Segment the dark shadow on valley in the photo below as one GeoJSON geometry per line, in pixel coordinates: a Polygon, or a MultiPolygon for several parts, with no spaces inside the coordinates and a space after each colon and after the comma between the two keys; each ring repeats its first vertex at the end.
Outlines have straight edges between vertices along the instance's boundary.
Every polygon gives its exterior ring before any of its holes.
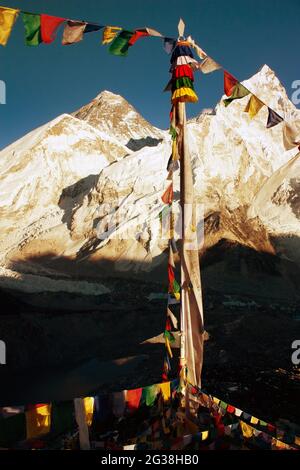
{"type": "MultiPolygon", "coordinates": [[[[72,292],[53,292],[25,293],[20,291],[21,279],[11,279],[10,289],[0,290],[1,308],[1,337],[7,344],[7,365],[0,368],[1,384],[0,403],[20,403],[22,396],[35,401],[86,394],[99,390],[131,388],[160,381],[165,347],[162,343],[141,343],[162,333],[165,327],[166,299],[148,300],[151,293],[162,294],[167,292],[167,253],[160,255],[159,264],[153,271],[148,272],[149,264],[136,262],[127,265],[127,269],[120,271],[117,264],[107,259],[97,260],[74,260],[49,253],[47,255],[12,261],[11,269],[28,274],[52,270],[51,279],[94,282],[109,288],[110,292],[100,295],[89,295],[72,292]],[[121,358],[125,363],[114,362],[121,358]]],[[[205,349],[204,379],[214,393],[221,392],[219,383],[241,381],[251,388],[258,385],[249,383],[261,370],[286,369],[290,367],[290,344],[300,333],[298,316],[300,311],[299,292],[300,273],[298,267],[290,261],[222,239],[213,248],[207,250],[201,260],[206,328],[210,336],[205,349]]],[[[176,375],[177,366],[174,360],[172,374],[176,375]]],[[[179,318],[179,308],[174,312],[179,318]]],[[[293,239],[294,245],[300,241],[293,239]]]]}

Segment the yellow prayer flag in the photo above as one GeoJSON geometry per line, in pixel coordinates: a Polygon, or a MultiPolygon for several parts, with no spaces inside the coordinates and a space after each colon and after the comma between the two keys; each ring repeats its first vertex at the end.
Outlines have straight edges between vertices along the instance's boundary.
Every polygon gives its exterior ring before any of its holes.
{"type": "Polygon", "coordinates": [[[31,439],[46,434],[50,432],[51,422],[51,404],[46,404],[40,406],[38,405],[34,408],[26,411],[26,435],[27,439],[31,439]]]}
{"type": "Polygon", "coordinates": [[[166,348],[171,359],[172,357],[173,359],[173,355],[170,344],[169,340],[166,336],[165,340],[166,348]]]}
{"type": "Polygon", "coordinates": [[[85,411],[86,418],[86,422],[88,426],[91,426],[93,418],[94,402],[94,398],[92,397],[85,397],[83,400],[84,407],[85,411]]]}
{"type": "Polygon", "coordinates": [[[253,435],[254,429],[250,426],[244,422],[241,421],[240,423],[243,435],[246,438],[251,438],[253,435]]]}
{"type": "Polygon", "coordinates": [[[0,7],[0,44],[4,46],[6,45],[19,12],[19,10],[7,8],[5,7],[0,7]]]}
{"type": "Polygon", "coordinates": [[[163,399],[165,402],[169,400],[171,395],[170,382],[166,382],[159,385],[159,386],[163,399]]]}
{"type": "Polygon", "coordinates": [[[175,295],[174,296],[176,300],[180,300],[180,294],[181,293],[177,292],[173,294],[175,295]]]}
{"type": "Polygon", "coordinates": [[[204,431],[203,433],[202,431],[202,441],[203,441],[207,439],[209,435],[209,432],[208,431],[204,431]]]}
{"type": "Polygon", "coordinates": [[[259,420],[259,419],[253,416],[252,415],[250,422],[253,424],[258,424],[259,420]]]}
{"type": "Polygon", "coordinates": [[[246,111],[249,115],[251,119],[253,119],[264,105],[264,103],[258,99],[255,95],[252,95],[245,109],[245,113],[246,111]]]}
{"type": "Polygon", "coordinates": [[[103,31],[103,37],[102,44],[107,44],[111,43],[118,33],[118,32],[122,30],[122,28],[121,27],[107,26],[106,26],[103,31]]]}

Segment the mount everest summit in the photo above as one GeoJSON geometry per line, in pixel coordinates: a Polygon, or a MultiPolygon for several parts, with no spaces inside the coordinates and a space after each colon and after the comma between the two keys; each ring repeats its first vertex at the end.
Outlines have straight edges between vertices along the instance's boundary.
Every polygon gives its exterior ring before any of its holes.
{"type": "MultiPolygon", "coordinates": [[[[45,291],[59,291],[100,294],[109,291],[110,287],[104,277],[142,279],[153,278],[164,279],[166,266],[165,250],[167,241],[161,237],[161,223],[159,215],[164,206],[161,196],[168,184],[166,167],[170,155],[171,139],[167,131],[156,128],[146,121],[124,98],[104,90],[91,102],[71,114],[64,114],[20,139],[0,152],[0,262],[0,287],[30,293],[45,291]]],[[[225,108],[221,99],[213,113],[203,113],[187,123],[194,177],[195,196],[204,214],[204,245],[199,249],[203,265],[202,273],[209,286],[222,289],[226,283],[234,290],[243,277],[249,293],[267,280],[266,271],[273,275],[275,296],[280,282],[284,284],[287,295],[297,295],[298,270],[300,266],[300,199],[299,195],[300,165],[297,150],[285,151],[282,139],[282,123],[271,129],[266,129],[267,109],[263,108],[252,121],[244,111],[248,96],[225,108]]],[[[271,69],[265,65],[258,73],[245,82],[246,86],[277,112],[292,119],[300,119],[300,113],[289,100],[285,90],[271,69]]],[[[179,171],[175,177],[175,210],[178,206],[179,171]]]]}

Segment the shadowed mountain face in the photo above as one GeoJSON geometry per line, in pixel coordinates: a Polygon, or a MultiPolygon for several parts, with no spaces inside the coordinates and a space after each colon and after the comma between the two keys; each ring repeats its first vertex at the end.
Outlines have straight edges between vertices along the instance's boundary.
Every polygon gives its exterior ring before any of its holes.
{"type": "MultiPolygon", "coordinates": [[[[120,96],[104,91],[91,102],[71,115],[65,114],[29,134],[0,152],[0,289],[5,310],[1,315],[1,337],[7,342],[9,363],[7,375],[43,367],[53,370],[70,367],[96,357],[102,362],[145,353],[150,359],[140,367],[133,361],[134,367],[125,373],[128,382],[121,382],[117,365],[111,381],[125,387],[159,381],[164,347],[160,344],[140,344],[149,338],[158,336],[163,329],[165,301],[150,302],[151,294],[166,292],[167,240],[162,237],[162,227],[159,215],[164,206],[160,197],[168,184],[166,167],[171,151],[171,139],[167,132],[154,127],[120,96]]],[[[260,315],[266,332],[278,322],[285,321],[285,334],[278,340],[286,352],[300,325],[296,320],[299,303],[300,232],[299,203],[300,160],[295,151],[285,152],[282,141],[282,124],[266,130],[267,110],[263,108],[252,122],[244,111],[247,101],[245,97],[225,108],[221,100],[214,112],[204,113],[187,123],[194,178],[194,187],[199,209],[199,225],[204,231],[203,245],[198,248],[201,260],[206,316],[216,338],[224,340],[214,345],[218,352],[208,348],[207,364],[217,365],[221,359],[231,364],[237,360],[237,368],[249,367],[247,348],[251,350],[256,363],[255,340],[235,336],[247,323],[249,313],[252,326],[260,315]],[[230,351],[231,333],[244,352],[238,361],[230,351]]],[[[279,113],[298,120],[300,116],[273,71],[266,66],[246,82],[247,87],[279,113]]],[[[272,365],[287,367],[288,359],[275,354],[269,341],[264,354],[273,354],[272,365]]],[[[175,213],[179,213],[179,171],[174,178],[175,213]]],[[[86,366],[77,374],[85,374],[86,366]]],[[[99,379],[98,386],[106,385],[99,379]]]]}

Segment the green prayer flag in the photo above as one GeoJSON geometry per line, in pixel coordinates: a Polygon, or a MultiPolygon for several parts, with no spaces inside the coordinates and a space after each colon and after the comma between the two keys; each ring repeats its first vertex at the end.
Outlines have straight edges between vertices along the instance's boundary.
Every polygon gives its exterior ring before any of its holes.
{"type": "Polygon", "coordinates": [[[173,285],[173,292],[175,293],[179,293],[180,291],[180,286],[176,280],[174,280],[173,285]]]}
{"type": "Polygon", "coordinates": [[[169,131],[170,134],[172,138],[172,140],[176,140],[177,136],[177,133],[175,128],[171,125],[169,131]]]}
{"type": "Polygon", "coordinates": [[[41,22],[40,15],[33,14],[29,13],[23,13],[22,16],[23,21],[25,29],[25,44],[29,46],[35,46],[39,45],[42,41],[41,34],[41,22]]]}
{"type": "Polygon", "coordinates": [[[230,97],[224,100],[224,105],[227,107],[233,101],[237,99],[240,99],[250,94],[250,91],[241,84],[242,83],[237,83],[234,88],[232,93],[230,97]]]}
{"type": "Polygon", "coordinates": [[[175,84],[174,89],[178,89],[183,87],[188,88],[190,88],[194,90],[194,86],[192,81],[190,78],[186,77],[180,77],[175,80],[175,84]]]}
{"type": "Polygon", "coordinates": [[[175,341],[175,338],[173,334],[170,331],[166,330],[164,332],[164,337],[167,338],[168,338],[168,340],[172,343],[176,342],[175,341]]]}
{"type": "Polygon", "coordinates": [[[158,394],[158,389],[156,385],[152,385],[144,388],[143,387],[142,396],[142,403],[144,403],[148,406],[153,406],[154,403],[158,394]]]}
{"type": "Polygon", "coordinates": [[[133,32],[125,30],[122,30],[120,34],[114,39],[109,48],[109,52],[112,54],[120,56],[126,56],[128,53],[129,45],[129,41],[133,35],[133,32]]]}

